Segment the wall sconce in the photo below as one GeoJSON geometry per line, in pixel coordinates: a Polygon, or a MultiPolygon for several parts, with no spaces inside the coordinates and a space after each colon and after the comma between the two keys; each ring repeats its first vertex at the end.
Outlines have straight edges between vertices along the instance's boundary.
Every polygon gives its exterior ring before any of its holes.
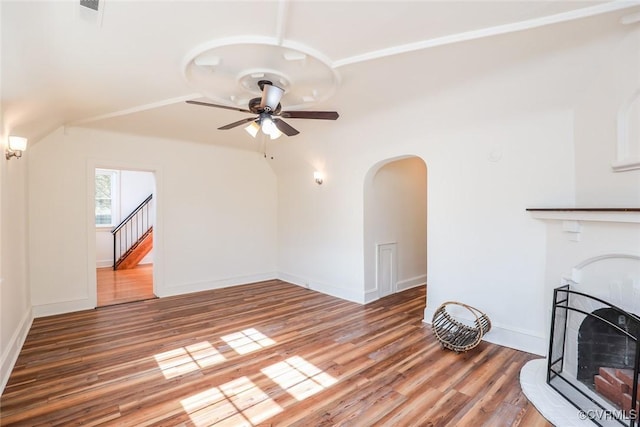
{"type": "Polygon", "coordinates": [[[13,157],[17,158],[21,158],[22,152],[26,150],[27,146],[27,138],[20,137],[14,136],[9,136],[8,140],[8,144],[5,155],[7,160],[11,159],[13,157]]]}
{"type": "Polygon", "coordinates": [[[322,185],[324,177],[322,172],[318,171],[315,171],[313,175],[314,177],[315,182],[319,185],[322,185]]]}

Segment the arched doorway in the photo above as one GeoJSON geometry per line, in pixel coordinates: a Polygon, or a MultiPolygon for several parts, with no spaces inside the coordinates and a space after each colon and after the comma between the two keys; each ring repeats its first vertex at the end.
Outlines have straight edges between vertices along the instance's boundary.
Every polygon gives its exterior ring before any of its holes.
{"type": "Polygon", "coordinates": [[[366,176],[364,191],[364,238],[365,298],[367,302],[403,290],[426,284],[427,262],[427,168],[425,162],[417,156],[403,156],[382,161],[372,167],[366,176]]]}

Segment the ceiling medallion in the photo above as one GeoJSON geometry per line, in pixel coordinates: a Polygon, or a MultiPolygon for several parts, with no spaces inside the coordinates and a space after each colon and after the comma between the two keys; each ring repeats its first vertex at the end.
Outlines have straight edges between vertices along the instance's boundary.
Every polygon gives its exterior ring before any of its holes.
{"type": "Polygon", "coordinates": [[[236,38],[211,41],[195,48],[186,56],[183,65],[183,76],[190,85],[205,97],[226,105],[246,108],[250,99],[260,96],[261,92],[258,81],[267,80],[286,91],[281,102],[289,109],[300,109],[307,108],[328,99],[335,91],[340,80],[338,74],[322,54],[304,46],[283,43],[279,44],[268,38],[241,39],[236,38]]]}

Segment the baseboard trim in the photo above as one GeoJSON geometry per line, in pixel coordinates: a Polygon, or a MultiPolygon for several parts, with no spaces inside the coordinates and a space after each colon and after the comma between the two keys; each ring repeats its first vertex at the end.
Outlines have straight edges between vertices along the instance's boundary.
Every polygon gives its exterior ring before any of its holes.
{"type": "Polygon", "coordinates": [[[267,272],[249,275],[233,277],[178,285],[166,287],[162,289],[156,289],[156,293],[158,297],[162,297],[173,296],[222,288],[232,286],[241,285],[270,280],[277,279],[277,272],[267,272]]]}
{"type": "Polygon", "coordinates": [[[378,291],[377,287],[376,289],[368,290],[365,291],[365,295],[364,296],[365,300],[365,304],[372,302],[378,299],[379,299],[378,291]]]}
{"type": "Polygon", "coordinates": [[[361,304],[365,304],[365,297],[364,293],[358,293],[346,289],[333,286],[314,279],[306,278],[283,272],[279,272],[277,278],[286,282],[310,289],[332,296],[349,301],[361,304]]]}
{"type": "Polygon", "coordinates": [[[67,313],[85,310],[95,309],[95,305],[90,303],[88,297],[83,299],[57,302],[45,304],[33,305],[33,314],[34,318],[44,317],[47,316],[67,313]]]}
{"type": "Polygon", "coordinates": [[[11,373],[14,367],[32,324],[34,318],[32,309],[31,308],[26,311],[18,327],[12,336],[7,346],[4,350],[0,359],[0,394],[3,393],[9,379],[11,373]]]}
{"type": "Polygon", "coordinates": [[[427,278],[426,274],[424,275],[417,276],[397,282],[396,287],[398,292],[423,285],[426,285],[427,278]]]}
{"type": "Polygon", "coordinates": [[[96,268],[100,268],[113,267],[113,260],[109,259],[110,260],[100,260],[96,261],[96,268]]]}
{"type": "MultiPolygon", "coordinates": [[[[484,340],[491,343],[542,356],[546,355],[548,348],[547,338],[536,334],[530,331],[516,329],[492,322],[492,328],[483,339],[484,340]]],[[[424,311],[424,316],[423,323],[430,324],[435,310],[428,307],[424,311]]]]}

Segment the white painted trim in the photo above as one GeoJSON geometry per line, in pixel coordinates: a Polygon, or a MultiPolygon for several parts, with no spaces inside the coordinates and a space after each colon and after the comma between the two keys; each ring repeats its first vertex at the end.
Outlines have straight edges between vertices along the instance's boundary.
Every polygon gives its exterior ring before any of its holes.
{"type": "Polygon", "coordinates": [[[640,160],[636,161],[620,161],[612,163],[611,167],[614,172],[622,172],[640,169],[640,160]]]}
{"type": "Polygon", "coordinates": [[[0,357],[0,394],[2,394],[5,388],[11,373],[14,367],[20,352],[33,322],[33,313],[31,309],[28,309],[25,313],[18,327],[15,331],[5,349],[0,357]]]}
{"type": "MultiPolygon", "coordinates": [[[[488,342],[499,345],[543,356],[547,354],[548,346],[547,337],[539,335],[535,332],[499,324],[492,322],[491,330],[487,333],[483,339],[488,342]]],[[[430,325],[434,315],[435,309],[428,307],[424,309],[424,318],[422,322],[430,325]]]]}
{"type": "Polygon", "coordinates": [[[397,282],[396,287],[398,292],[423,285],[426,285],[427,278],[426,274],[414,277],[397,282]]]}
{"type": "Polygon", "coordinates": [[[283,272],[278,272],[278,279],[300,286],[310,289],[332,296],[349,301],[361,304],[365,304],[365,295],[342,287],[337,287],[314,279],[310,279],[283,272]]]}
{"type": "Polygon", "coordinates": [[[378,291],[378,298],[396,293],[398,291],[397,284],[397,242],[387,242],[389,243],[376,244],[375,282],[375,286],[378,291]],[[390,266],[389,264],[390,272],[389,285],[390,289],[387,295],[381,295],[381,284],[384,279],[381,275],[381,269],[383,265],[382,258],[384,253],[390,254],[390,266]]]}
{"type": "Polygon", "coordinates": [[[366,304],[374,301],[378,299],[379,299],[378,293],[378,289],[376,288],[374,289],[365,291],[364,299],[364,303],[366,304]]]}
{"type": "Polygon", "coordinates": [[[598,212],[592,211],[529,211],[532,217],[538,219],[560,220],[565,221],[571,220],[576,221],[614,222],[627,223],[640,223],[640,212],[632,211],[626,211],[610,212],[602,211],[598,212]]]}
{"type": "MultiPolygon", "coordinates": [[[[160,295],[164,286],[163,261],[164,248],[163,243],[164,218],[163,203],[163,167],[156,164],[143,164],[119,160],[108,160],[89,158],[87,162],[87,212],[92,213],[94,209],[95,168],[149,172],[153,174],[155,187],[154,194],[154,204],[155,214],[153,254],[153,291],[154,295],[160,295]]],[[[89,301],[93,308],[97,306],[96,251],[96,237],[94,220],[92,215],[88,215],[87,224],[88,229],[87,248],[87,293],[89,301]]]]}
{"type": "Polygon", "coordinates": [[[111,259],[107,259],[105,260],[97,260],[96,263],[96,268],[101,268],[112,267],[113,265],[113,260],[111,259]]]}
{"type": "Polygon", "coordinates": [[[113,118],[154,109],[170,105],[181,103],[192,99],[201,97],[202,95],[198,93],[193,93],[188,95],[162,100],[151,103],[136,106],[126,109],[100,115],[89,117],[72,122],[65,125],[70,127],[113,118]]]}
{"type": "Polygon", "coordinates": [[[640,89],[637,89],[621,107],[618,112],[617,119],[617,146],[616,161],[611,165],[613,172],[623,172],[640,169],[640,159],[636,158],[631,158],[630,151],[630,147],[631,143],[629,135],[629,115],[635,103],[640,103],[640,89]]]}
{"type": "Polygon", "coordinates": [[[265,272],[249,275],[239,276],[189,283],[173,285],[169,285],[163,288],[161,292],[155,294],[159,297],[163,297],[187,294],[191,293],[216,289],[239,285],[249,284],[263,281],[272,280],[277,278],[277,272],[265,272]]]}
{"type": "Polygon", "coordinates": [[[278,45],[282,45],[285,39],[285,32],[287,25],[287,20],[289,8],[289,0],[278,0],[278,8],[276,24],[276,38],[278,45]]]}
{"type": "MultiPolygon", "coordinates": [[[[183,59],[181,65],[181,74],[186,82],[190,82],[190,66],[199,55],[217,48],[235,45],[250,45],[276,47],[281,48],[284,54],[285,49],[295,50],[315,59],[325,66],[331,74],[333,78],[333,84],[330,90],[314,101],[314,103],[320,103],[328,99],[334,95],[341,81],[341,76],[335,68],[330,58],[321,52],[304,44],[291,40],[287,40],[284,36],[284,29],[276,28],[276,32],[283,32],[276,37],[260,36],[234,36],[211,40],[201,44],[190,50],[183,59]]],[[[220,104],[228,106],[238,107],[238,105],[229,104],[229,100],[207,92],[206,97],[220,104]]],[[[287,110],[294,110],[309,107],[307,103],[287,105],[287,110]]],[[[287,14],[287,10],[284,6],[279,9],[278,13],[287,14]]],[[[204,96],[204,94],[200,94],[191,98],[199,98],[204,96]]],[[[263,68],[259,68],[260,71],[268,71],[263,68]]],[[[272,70],[277,74],[277,70],[272,70]]],[[[280,25],[279,21],[276,25],[280,25]]]]}
{"type": "Polygon", "coordinates": [[[602,4],[561,13],[508,24],[501,25],[434,38],[377,50],[341,59],[333,62],[333,67],[337,68],[352,64],[368,61],[390,56],[431,48],[484,38],[527,30],[589,17],[639,6],[639,1],[613,1],[602,4]]]}
{"type": "Polygon", "coordinates": [[[54,302],[38,305],[33,305],[33,316],[36,318],[79,311],[95,309],[96,304],[92,302],[90,298],[84,298],[82,299],[54,302]]]}
{"type": "Polygon", "coordinates": [[[603,254],[589,258],[581,262],[572,268],[575,270],[580,270],[589,265],[602,260],[609,259],[627,259],[636,260],[640,261],[640,254],[622,253],[606,253],[608,254],[603,254]]]}

